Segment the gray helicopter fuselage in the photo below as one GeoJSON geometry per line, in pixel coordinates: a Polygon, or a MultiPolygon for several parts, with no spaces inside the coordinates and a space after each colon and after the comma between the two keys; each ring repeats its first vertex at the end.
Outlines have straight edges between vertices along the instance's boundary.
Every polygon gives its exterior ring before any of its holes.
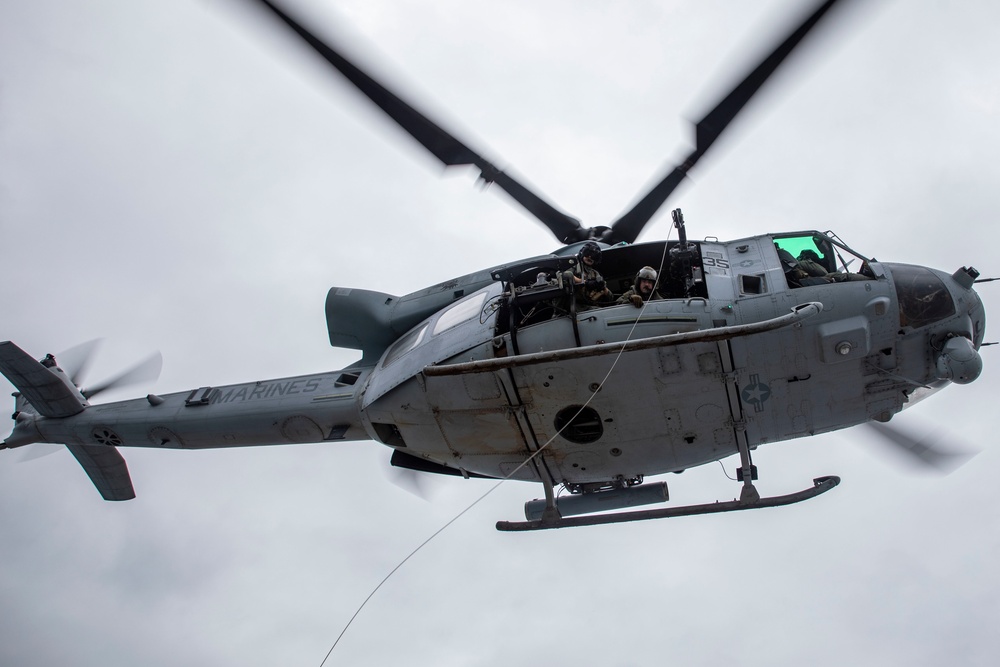
{"type": "MultiPolygon", "coordinates": [[[[500,304],[516,286],[493,284],[433,315],[395,342],[378,361],[360,398],[362,421],[372,437],[405,453],[469,473],[537,481],[540,475],[575,484],[638,478],[700,465],[736,453],[742,438],[750,447],[845,428],[872,420],[886,421],[903,408],[915,389],[946,384],[935,366],[934,339],[955,334],[982,343],[984,313],[976,293],[947,274],[917,267],[941,283],[940,301],[950,308],[916,327],[903,325],[891,266],[865,261],[866,277],[795,287],[788,282],[771,234],[729,242],[699,242],[699,294],[647,302],[641,311],[629,303],[576,312],[576,333],[569,317],[553,316],[507,332],[500,304]],[[809,301],[823,303],[822,312],[795,325],[759,334],[624,352],[587,354],[592,346],[684,332],[708,331],[776,318],[809,301]],[[522,354],[577,348],[582,352],[576,358],[452,375],[424,374],[425,368],[486,360],[515,353],[522,354]],[[523,465],[528,457],[541,450],[532,465],[523,465]]],[[[634,264],[626,277],[664,250],[663,242],[605,249],[605,265],[634,264]]],[[[624,279],[609,273],[609,284],[624,285],[624,279]]],[[[817,232],[805,232],[791,239],[819,238],[817,232]]]]}
{"type": "Polygon", "coordinates": [[[613,292],[622,293],[642,265],[658,265],[665,298],[646,302],[643,307],[613,304],[575,312],[559,310],[573,297],[554,280],[531,283],[540,267],[548,270],[568,257],[543,256],[492,271],[505,279],[491,282],[487,271],[398,299],[364,291],[332,290],[328,305],[332,334],[364,351],[363,361],[343,371],[217,387],[200,387],[177,393],[82,408],[78,414],[52,419],[24,410],[7,446],[43,441],[82,445],[202,448],[374,439],[411,457],[462,474],[584,484],[631,480],[704,464],[759,445],[892,418],[915,394],[974,379],[985,326],[984,312],[969,275],[862,259],[817,231],[693,243],[694,255],[683,275],[672,273],[676,243],[656,242],[605,248],[602,269],[613,292]],[[804,245],[819,249],[834,281],[794,281],[781,253],[804,245]],[[432,313],[402,335],[383,333],[377,344],[359,339],[365,331],[427,311],[432,313]],[[765,331],[740,328],[776,320],[809,303],[822,304],[812,316],[765,331]],[[666,336],[671,341],[622,351],[617,344],[666,336]],[[973,361],[953,361],[952,339],[963,341],[973,361]],[[371,317],[334,319],[361,310],[371,317]]]}

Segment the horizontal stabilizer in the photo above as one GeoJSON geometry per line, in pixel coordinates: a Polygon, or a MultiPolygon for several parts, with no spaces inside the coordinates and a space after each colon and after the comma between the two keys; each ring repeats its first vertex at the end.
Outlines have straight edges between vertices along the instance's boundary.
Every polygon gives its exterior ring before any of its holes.
{"type": "Polygon", "coordinates": [[[10,341],[0,342],[0,370],[39,414],[51,418],[59,418],[68,417],[82,412],[87,405],[86,400],[58,368],[49,369],[10,341]]]}
{"type": "Polygon", "coordinates": [[[102,445],[66,445],[70,451],[82,466],[105,500],[112,501],[130,500],[136,497],[125,460],[115,447],[102,445]]]}

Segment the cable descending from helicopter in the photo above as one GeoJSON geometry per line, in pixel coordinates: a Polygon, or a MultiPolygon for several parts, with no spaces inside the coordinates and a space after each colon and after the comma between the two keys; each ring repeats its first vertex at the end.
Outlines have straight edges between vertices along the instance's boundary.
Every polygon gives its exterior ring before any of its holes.
{"type": "MultiPolygon", "coordinates": [[[[382,586],[408,561],[438,536],[519,472],[524,467],[535,464],[536,458],[578,417],[583,413],[599,392],[601,387],[614,372],[627,344],[631,339],[641,318],[636,318],[624,341],[619,344],[620,349],[604,379],[591,393],[584,403],[570,419],[545,442],[505,476],[487,489],[487,490],[435,531],[409,553],[394,567],[386,575],[365,598],[345,625],[320,664],[322,667],[359,614],[382,586]]],[[[544,486],[546,497],[540,519],[548,526],[555,527],[561,518],[556,496],[553,493],[553,485],[547,482],[544,486]]],[[[664,244],[664,252],[660,262],[666,260],[667,244],[664,244]]],[[[640,314],[649,302],[645,301],[641,307],[640,314]]],[[[537,501],[527,501],[526,508],[532,503],[537,501]]]]}

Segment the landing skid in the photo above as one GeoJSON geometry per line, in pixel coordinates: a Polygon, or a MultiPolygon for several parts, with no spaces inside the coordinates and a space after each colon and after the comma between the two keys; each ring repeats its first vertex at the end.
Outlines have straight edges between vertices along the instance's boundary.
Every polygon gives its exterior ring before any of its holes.
{"type": "Polygon", "coordinates": [[[727,512],[794,504],[814,497],[826,492],[838,485],[841,479],[837,476],[825,476],[813,480],[814,487],[786,495],[763,498],[727,501],[680,507],[556,518],[522,522],[498,521],[495,527],[501,531],[529,531],[626,522],[642,520],[727,512]]]}

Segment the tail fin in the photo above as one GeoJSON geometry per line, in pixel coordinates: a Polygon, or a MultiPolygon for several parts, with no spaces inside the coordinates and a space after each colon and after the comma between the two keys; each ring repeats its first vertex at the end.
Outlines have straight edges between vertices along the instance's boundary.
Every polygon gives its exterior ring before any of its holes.
{"type": "Polygon", "coordinates": [[[112,501],[130,500],[136,497],[125,460],[115,447],[111,446],[79,445],[67,445],[68,449],[79,462],[105,500],[112,501]]]}
{"type": "MultiPolygon", "coordinates": [[[[48,355],[41,361],[36,360],[10,341],[0,342],[0,371],[20,391],[15,396],[15,430],[2,444],[6,447],[15,447],[38,442],[41,437],[34,423],[37,418],[60,419],[74,416],[82,412],[89,406],[89,402],[68,376],[56,364],[54,357],[48,355]]],[[[128,500],[134,498],[135,494],[125,461],[115,447],[68,444],[68,449],[80,463],[105,500],[128,500]]]]}

